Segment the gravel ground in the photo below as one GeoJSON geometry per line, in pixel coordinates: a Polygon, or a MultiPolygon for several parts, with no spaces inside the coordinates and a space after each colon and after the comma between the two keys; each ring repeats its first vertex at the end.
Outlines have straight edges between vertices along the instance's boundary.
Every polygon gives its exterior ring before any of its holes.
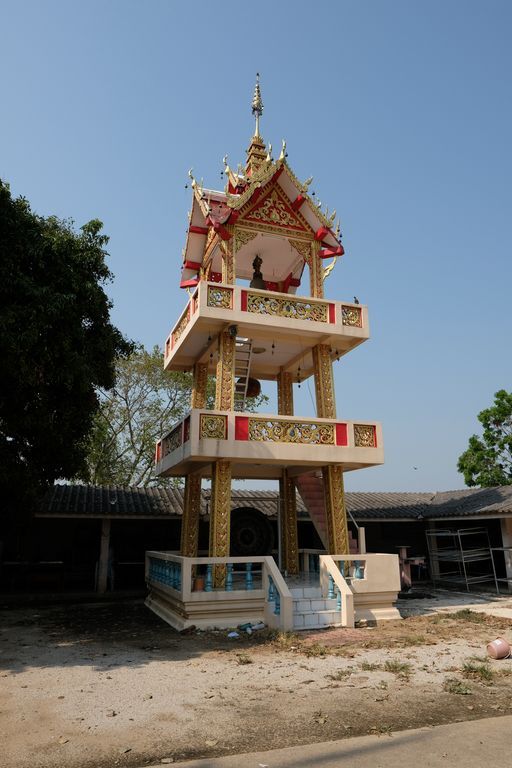
{"type": "Polygon", "coordinates": [[[429,600],[401,602],[404,620],[364,628],[272,636],[264,631],[229,641],[227,632],[178,634],[152,614],[139,602],[3,610],[0,614],[0,729],[2,737],[0,768],[106,768],[112,766],[140,766],[190,758],[272,748],[372,733],[386,735],[396,730],[512,712],[512,661],[486,661],[486,643],[499,636],[512,637],[512,600],[471,597],[468,610],[468,596],[441,595],[429,600]]]}

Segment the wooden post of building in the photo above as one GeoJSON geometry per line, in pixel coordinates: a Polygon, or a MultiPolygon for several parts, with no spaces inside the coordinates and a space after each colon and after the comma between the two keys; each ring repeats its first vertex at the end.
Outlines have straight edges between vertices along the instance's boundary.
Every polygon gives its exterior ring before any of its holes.
{"type": "Polygon", "coordinates": [[[100,543],[100,548],[97,581],[97,591],[100,595],[106,593],[108,581],[109,559],[110,542],[111,520],[110,518],[104,518],[102,521],[100,543]]]}

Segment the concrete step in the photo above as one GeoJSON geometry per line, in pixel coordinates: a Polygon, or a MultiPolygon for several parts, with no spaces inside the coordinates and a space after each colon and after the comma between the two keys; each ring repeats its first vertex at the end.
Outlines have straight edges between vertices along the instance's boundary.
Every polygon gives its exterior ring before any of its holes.
{"type": "Polygon", "coordinates": [[[303,598],[318,599],[322,598],[320,586],[305,586],[303,587],[290,587],[290,591],[292,598],[297,599],[303,598]]]}
{"type": "Polygon", "coordinates": [[[293,630],[304,630],[324,628],[331,626],[341,626],[340,616],[340,612],[333,610],[326,610],[322,611],[316,611],[294,614],[293,619],[293,630]]]}
{"type": "Polygon", "coordinates": [[[336,598],[332,599],[326,598],[302,598],[293,600],[293,612],[294,614],[314,612],[329,610],[336,610],[336,598]]]}

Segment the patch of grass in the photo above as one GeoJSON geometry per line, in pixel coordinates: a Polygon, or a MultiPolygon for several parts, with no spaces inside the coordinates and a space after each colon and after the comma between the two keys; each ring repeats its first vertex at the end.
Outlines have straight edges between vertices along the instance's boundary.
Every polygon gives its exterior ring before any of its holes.
{"type": "Polygon", "coordinates": [[[351,666],[350,668],[346,669],[340,669],[333,673],[326,676],[327,678],[335,681],[339,681],[347,678],[351,676],[354,670],[351,666]]]}
{"type": "Polygon", "coordinates": [[[360,663],[361,670],[366,671],[377,671],[381,669],[382,668],[380,664],[376,663],[372,663],[365,661],[364,661],[360,663]]]}
{"type": "Polygon", "coordinates": [[[237,663],[240,665],[245,665],[252,664],[253,662],[252,658],[245,653],[238,653],[237,656],[237,663]]]}
{"type": "Polygon", "coordinates": [[[493,669],[491,669],[486,659],[485,663],[479,663],[469,659],[464,664],[462,670],[463,676],[468,679],[472,679],[490,686],[493,682],[495,674],[493,669]]]}
{"type": "Polygon", "coordinates": [[[412,668],[411,664],[404,662],[400,662],[396,660],[386,660],[383,669],[388,672],[392,673],[403,679],[408,679],[412,672],[412,668]]]}
{"type": "Polygon", "coordinates": [[[484,623],[486,618],[484,613],[475,612],[467,608],[459,610],[453,613],[445,614],[449,617],[459,621],[465,621],[475,623],[484,623]]]}
{"type": "Polygon", "coordinates": [[[426,644],[427,640],[424,635],[412,635],[404,638],[400,643],[403,647],[412,646],[420,646],[426,644]]]}
{"type": "Polygon", "coordinates": [[[389,725],[377,725],[379,726],[374,726],[370,729],[370,733],[374,734],[383,735],[387,735],[391,736],[391,726],[389,725]]]}
{"type": "Polygon", "coordinates": [[[446,678],[443,684],[443,690],[448,693],[462,695],[471,695],[472,691],[470,687],[462,681],[455,678],[446,678]]]}
{"type": "Polygon", "coordinates": [[[285,632],[277,630],[268,630],[264,632],[260,632],[255,635],[256,639],[271,643],[281,649],[288,650],[293,646],[297,646],[300,642],[298,636],[292,632],[285,632]]]}
{"type": "Polygon", "coordinates": [[[302,648],[303,653],[308,657],[325,657],[327,654],[327,649],[323,646],[318,643],[313,643],[312,645],[308,646],[302,648]]]}

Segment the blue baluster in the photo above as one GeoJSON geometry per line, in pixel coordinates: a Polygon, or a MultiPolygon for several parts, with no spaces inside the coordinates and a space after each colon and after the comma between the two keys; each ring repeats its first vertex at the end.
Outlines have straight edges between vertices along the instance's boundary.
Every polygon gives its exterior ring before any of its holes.
{"type": "Polygon", "coordinates": [[[246,586],[246,590],[249,591],[253,590],[253,583],[252,564],[253,563],[250,562],[246,563],[246,575],[245,580],[246,586]]]}
{"type": "Polygon", "coordinates": [[[335,599],[334,580],[331,574],[329,574],[329,581],[328,596],[327,594],[328,599],[335,599]]]}
{"type": "Polygon", "coordinates": [[[211,592],[213,588],[212,583],[212,568],[211,564],[208,564],[206,570],[205,588],[204,589],[205,592],[211,592]]]}
{"type": "Polygon", "coordinates": [[[232,563],[228,563],[226,567],[226,582],[225,587],[226,591],[233,591],[233,565],[232,563]]]}
{"type": "Polygon", "coordinates": [[[345,562],[340,560],[338,564],[340,572],[343,577],[345,576],[345,562]]]}
{"type": "Polygon", "coordinates": [[[310,572],[314,572],[315,570],[315,566],[314,555],[310,553],[308,556],[309,570],[310,572]]]}
{"type": "Polygon", "coordinates": [[[357,579],[362,579],[363,577],[363,570],[362,566],[361,561],[354,561],[354,578],[357,579]]]}
{"type": "Polygon", "coordinates": [[[170,566],[171,566],[170,571],[170,583],[173,588],[176,588],[176,578],[177,574],[176,563],[171,561],[170,566]]]}
{"type": "Polygon", "coordinates": [[[276,592],[274,583],[271,575],[269,575],[268,578],[269,582],[268,595],[268,602],[274,602],[275,600],[275,594],[276,592]]]}
{"type": "Polygon", "coordinates": [[[336,607],[337,611],[341,611],[342,605],[342,600],[341,591],[338,587],[337,592],[337,598],[336,607]]]}
{"type": "Polygon", "coordinates": [[[276,588],[275,593],[275,601],[274,614],[276,615],[280,615],[280,595],[278,590],[276,588]]]}
{"type": "Polygon", "coordinates": [[[181,563],[177,563],[176,565],[176,569],[175,588],[178,590],[182,589],[181,588],[181,563]]]}

